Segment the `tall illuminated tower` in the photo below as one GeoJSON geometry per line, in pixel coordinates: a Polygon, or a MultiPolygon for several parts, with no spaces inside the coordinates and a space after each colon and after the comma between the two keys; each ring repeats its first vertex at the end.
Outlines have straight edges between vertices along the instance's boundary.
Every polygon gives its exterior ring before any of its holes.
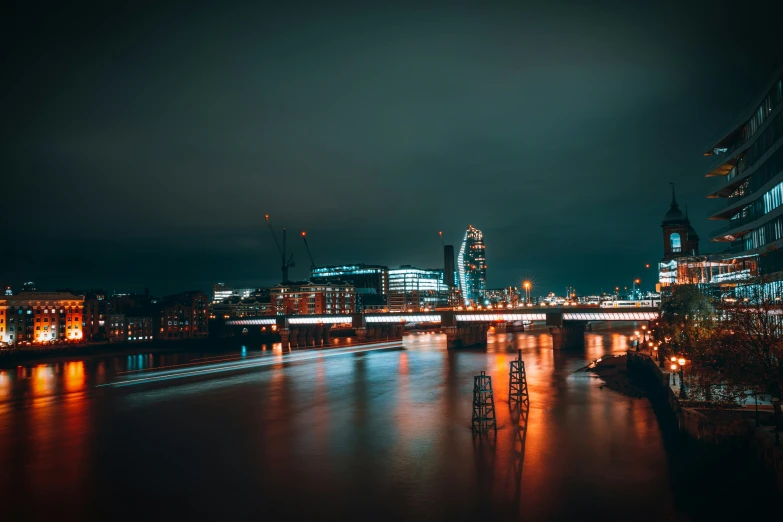
{"type": "Polygon", "coordinates": [[[459,274],[459,285],[466,305],[473,304],[483,304],[486,287],[486,271],[485,248],[482,232],[471,225],[469,225],[459,252],[458,268],[459,274]]]}

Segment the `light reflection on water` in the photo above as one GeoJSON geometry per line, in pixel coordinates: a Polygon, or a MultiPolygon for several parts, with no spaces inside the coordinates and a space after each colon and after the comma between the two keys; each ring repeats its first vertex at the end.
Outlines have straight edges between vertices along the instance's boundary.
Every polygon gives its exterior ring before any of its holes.
{"type": "Polygon", "coordinates": [[[283,364],[283,349],[236,351],[236,356],[273,358],[281,363],[252,372],[118,390],[94,387],[122,372],[210,359],[205,353],[188,356],[135,356],[98,361],[75,361],[0,372],[0,396],[12,406],[0,411],[0,470],[0,491],[33,501],[32,514],[44,515],[69,509],[75,518],[150,519],[149,499],[166,498],[154,517],[231,519],[257,515],[261,505],[265,515],[306,519],[484,519],[570,520],[609,505],[614,511],[600,511],[602,520],[633,511],[637,520],[671,519],[675,516],[661,435],[649,404],[600,388],[595,377],[574,371],[598,357],[626,351],[626,335],[612,331],[587,334],[585,350],[577,353],[554,351],[547,333],[493,335],[486,349],[445,350],[445,335],[406,336],[404,350],[318,358],[297,364],[283,364]],[[470,430],[472,376],[485,369],[492,377],[499,430],[488,437],[474,437],[470,430]],[[519,348],[526,362],[531,407],[522,415],[508,405],[508,369],[519,348]]]}

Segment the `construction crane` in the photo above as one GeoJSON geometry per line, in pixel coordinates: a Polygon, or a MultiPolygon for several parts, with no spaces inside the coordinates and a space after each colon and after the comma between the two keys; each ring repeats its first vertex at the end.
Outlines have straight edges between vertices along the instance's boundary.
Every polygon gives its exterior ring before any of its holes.
{"type": "Polygon", "coordinates": [[[316,266],[313,259],[306,237],[306,232],[302,230],[301,235],[303,239],[311,264],[310,269],[311,267],[311,273],[313,272],[312,271],[316,266]]]}
{"type": "Polygon", "coordinates": [[[286,254],[286,244],[287,234],[285,226],[282,233],[283,235],[282,248],[271,225],[268,214],[266,214],[265,218],[273,238],[281,256],[281,260],[282,282],[286,282],[289,281],[288,272],[289,268],[295,266],[292,253],[287,259],[286,254]]]}

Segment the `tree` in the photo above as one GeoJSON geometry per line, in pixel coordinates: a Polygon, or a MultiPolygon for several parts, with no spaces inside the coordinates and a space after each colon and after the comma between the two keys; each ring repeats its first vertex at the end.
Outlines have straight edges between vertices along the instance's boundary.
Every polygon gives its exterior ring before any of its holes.
{"type": "Polygon", "coordinates": [[[663,301],[661,318],[656,333],[657,339],[663,342],[662,349],[662,357],[671,353],[685,356],[690,358],[698,354],[703,348],[703,341],[711,336],[715,321],[715,311],[712,298],[702,293],[697,285],[680,285],[674,287],[671,296],[663,301]]]}
{"type": "Polygon", "coordinates": [[[719,351],[725,359],[724,371],[735,383],[745,385],[749,391],[780,397],[783,390],[783,305],[777,292],[770,290],[775,287],[762,279],[743,288],[735,302],[723,306],[725,328],[730,332],[719,351]]]}

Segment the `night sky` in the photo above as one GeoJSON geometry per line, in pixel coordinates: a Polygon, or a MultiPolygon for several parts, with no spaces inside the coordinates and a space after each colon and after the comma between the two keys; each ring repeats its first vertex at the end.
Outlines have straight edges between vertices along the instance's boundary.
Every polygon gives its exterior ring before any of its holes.
{"type": "Polygon", "coordinates": [[[342,6],[329,2],[276,6],[198,8],[190,4],[142,7],[136,1],[107,6],[26,2],[3,8],[0,167],[3,171],[0,282],[18,287],[23,280],[36,280],[39,289],[101,287],[110,291],[209,289],[216,280],[239,286],[272,285],[279,281],[279,257],[263,218],[268,212],[277,227],[288,226],[297,264],[291,278],[305,278],[310,264],[298,233],[306,229],[316,264],[365,263],[442,267],[439,229],[456,250],[469,223],[485,232],[489,287],[518,284],[521,277],[533,278],[536,296],[574,286],[580,294],[607,291],[640,277],[649,289],[658,277],[653,268],[662,254],[660,222],[670,203],[670,180],[708,251],[707,235],[720,224],[706,218],[722,202],[704,199],[711,186],[702,154],[754,97],[783,50],[783,2],[689,2],[609,2],[457,3],[447,8],[422,8],[423,3],[380,8],[373,2],[342,6]]]}

